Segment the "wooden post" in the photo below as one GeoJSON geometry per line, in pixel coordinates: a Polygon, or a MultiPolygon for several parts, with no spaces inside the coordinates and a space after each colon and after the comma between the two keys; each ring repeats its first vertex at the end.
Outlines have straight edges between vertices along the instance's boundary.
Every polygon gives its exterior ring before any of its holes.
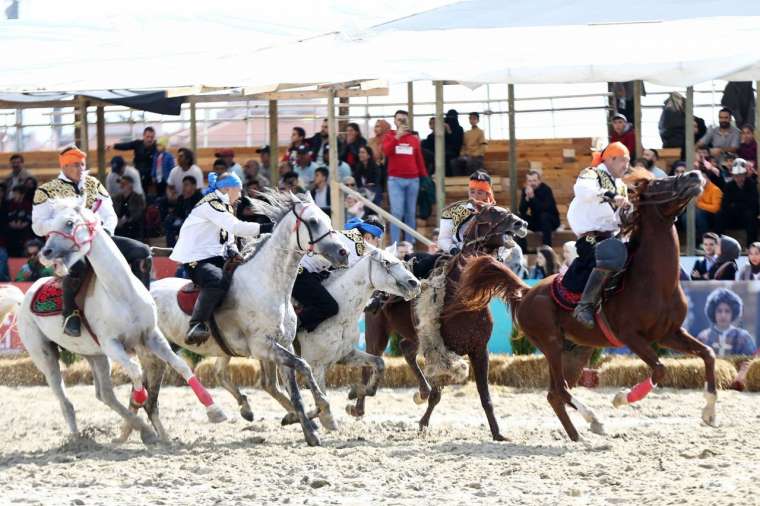
{"type": "Polygon", "coordinates": [[[517,147],[516,136],[514,90],[514,84],[508,84],[508,109],[509,131],[509,167],[510,189],[510,206],[513,211],[517,209],[519,203],[517,199],[519,183],[517,180],[517,147]]]}
{"type": "Polygon", "coordinates": [[[86,153],[88,153],[89,149],[88,126],[87,107],[87,99],[81,98],[80,107],[80,149],[86,153]]]}
{"type": "Polygon", "coordinates": [[[196,104],[194,99],[191,95],[190,99],[190,143],[191,149],[197,158],[197,129],[196,108],[196,104]]]}
{"type": "MultiPolygon", "coordinates": [[[[694,120],[693,111],[693,86],[687,87],[685,118],[685,135],[686,167],[687,171],[693,169],[695,151],[693,125],[694,120]]],[[[693,199],[688,205],[687,210],[687,244],[686,249],[687,255],[693,256],[696,252],[696,235],[695,212],[695,203],[693,199]]]]}
{"type": "Polygon", "coordinates": [[[278,167],[279,161],[278,134],[278,104],[277,100],[269,100],[268,109],[269,107],[269,136],[270,158],[270,168],[264,168],[269,170],[269,177],[272,184],[276,186],[279,179],[278,167]]]}
{"type": "Polygon", "coordinates": [[[414,101],[413,82],[409,81],[407,84],[407,108],[409,120],[409,129],[414,131],[414,101]]]}
{"type": "Polygon", "coordinates": [[[437,216],[440,223],[442,210],[445,206],[445,144],[443,114],[443,81],[435,81],[435,124],[434,128],[435,138],[435,174],[436,194],[437,216]]]}
{"type": "Polygon", "coordinates": [[[19,107],[16,110],[15,114],[16,140],[15,145],[16,143],[15,150],[20,153],[24,151],[24,147],[23,120],[23,109],[19,107]]]}
{"type": "Polygon", "coordinates": [[[633,83],[634,105],[633,103],[634,111],[634,119],[633,117],[636,148],[635,155],[635,159],[642,157],[642,142],[641,119],[641,104],[642,86],[643,82],[640,80],[635,80],[633,83]]]}
{"type": "MultiPolygon", "coordinates": [[[[349,121],[348,117],[350,113],[349,102],[349,97],[339,97],[339,102],[338,115],[340,118],[338,121],[338,132],[345,132],[349,121]]],[[[368,131],[364,133],[368,135],[368,131]]]]}
{"type": "Polygon", "coordinates": [[[335,110],[335,90],[330,90],[328,97],[328,129],[329,151],[329,159],[331,212],[333,228],[337,230],[342,230],[345,224],[344,219],[343,199],[341,198],[340,183],[338,172],[338,161],[337,128],[335,110]]]}
{"type": "Polygon", "coordinates": [[[104,106],[98,105],[96,108],[96,116],[97,120],[96,127],[97,131],[96,135],[97,139],[97,154],[98,174],[98,178],[104,185],[106,178],[106,158],[105,123],[104,106]]]}
{"type": "MultiPolygon", "coordinates": [[[[760,163],[760,79],[756,83],[756,99],[755,118],[754,137],[756,141],[757,145],[757,159],[760,163]]],[[[758,168],[756,165],[756,169],[758,168]]]]}

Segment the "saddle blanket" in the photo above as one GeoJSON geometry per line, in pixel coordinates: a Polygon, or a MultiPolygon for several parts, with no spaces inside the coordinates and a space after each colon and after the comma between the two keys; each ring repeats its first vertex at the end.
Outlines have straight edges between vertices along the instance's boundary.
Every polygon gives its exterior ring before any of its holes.
{"type": "MultiPolygon", "coordinates": [[[[573,311],[578,304],[582,296],[582,292],[573,291],[567,288],[563,283],[563,275],[559,274],[552,280],[550,293],[556,304],[562,309],[566,311],[573,311]]],[[[626,270],[622,270],[611,277],[603,290],[603,300],[619,292],[623,289],[623,275],[626,270]]]]}
{"type": "Polygon", "coordinates": [[[60,278],[53,277],[40,286],[31,301],[31,311],[35,314],[41,316],[52,316],[62,314],[62,287],[60,278]]]}
{"type": "Polygon", "coordinates": [[[200,287],[191,282],[189,282],[181,288],[177,293],[177,302],[181,310],[188,315],[192,315],[194,307],[200,292],[200,287]]]}

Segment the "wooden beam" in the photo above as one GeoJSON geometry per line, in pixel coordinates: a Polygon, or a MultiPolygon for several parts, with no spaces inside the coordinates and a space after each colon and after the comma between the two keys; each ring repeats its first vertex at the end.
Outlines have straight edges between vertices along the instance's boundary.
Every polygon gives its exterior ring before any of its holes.
{"type": "MultiPolygon", "coordinates": [[[[287,91],[246,95],[241,96],[236,98],[247,100],[292,100],[329,98],[329,91],[287,91]]],[[[387,96],[389,92],[388,88],[377,88],[368,90],[354,89],[337,90],[333,96],[340,98],[362,97],[375,96],[387,96]]],[[[230,102],[236,100],[228,98],[227,100],[207,100],[209,101],[225,101],[230,102]]],[[[200,102],[206,100],[198,100],[200,102]]]]}
{"type": "Polygon", "coordinates": [[[440,81],[435,81],[435,124],[434,128],[435,138],[435,172],[436,194],[436,200],[438,220],[440,222],[441,215],[445,204],[445,144],[443,114],[443,83],[440,81]]]}
{"type": "Polygon", "coordinates": [[[407,84],[407,109],[409,117],[409,126],[410,130],[414,130],[414,99],[413,82],[409,81],[407,84]]]}
{"type": "Polygon", "coordinates": [[[757,144],[757,159],[760,163],[760,80],[758,80],[755,85],[756,89],[756,96],[755,119],[754,137],[757,144]]]}
{"type": "Polygon", "coordinates": [[[510,150],[508,155],[509,157],[510,196],[510,206],[513,212],[517,210],[519,203],[517,199],[518,189],[519,184],[517,180],[518,176],[517,165],[517,147],[515,119],[516,115],[515,111],[514,88],[514,84],[509,83],[508,86],[508,100],[509,142],[510,150]]]}
{"type": "Polygon", "coordinates": [[[335,92],[331,91],[328,96],[328,129],[329,151],[330,192],[331,202],[331,216],[334,230],[342,230],[344,226],[344,216],[343,202],[340,189],[340,181],[338,173],[338,163],[337,126],[335,110],[335,92]]]}
{"type": "Polygon", "coordinates": [[[190,142],[191,150],[197,155],[197,128],[196,107],[196,103],[193,96],[189,99],[190,105],[190,142]]]}
{"type": "MultiPolygon", "coordinates": [[[[693,87],[689,86],[686,94],[685,127],[685,138],[686,166],[687,170],[693,169],[695,151],[693,125],[694,120],[693,111],[694,100],[693,87]]],[[[686,249],[687,255],[693,256],[696,252],[696,245],[695,202],[693,198],[688,205],[687,210],[687,244],[686,249]]]]}
{"type": "Polygon", "coordinates": [[[97,154],[98,174],[98,178],[104,185],[106,178],[106,153],[105,130],[105,123],[104,106],[97,106],[96,111],[96,115],[97,121],[96,125],[97,133],[97,154]]]}
{"type": "Polygon", "coordinates": [[[279,179],[278,167],[279,161],[278,134],[278,104],[276,100],[270,100],[268,104],[269,126],[270,167],[263,169],[268,170],[270,181],[276,186],[279,179]]]}
{"type": "Polygon", "coordinates": [[[80,149],[86,153],[89,151],[89,141],[87,108],[88,106],[87,100],[81,97],[80,104],[80,149]]]}
{"type": "Polygon", "coordinates": [[[641,99],[643,82],[640,80],[636,80],[633,82],[634,116],[633,121],[635,137],[635,159],[641,158],[642,153],[642,142],[641,119],[641,99]]]}

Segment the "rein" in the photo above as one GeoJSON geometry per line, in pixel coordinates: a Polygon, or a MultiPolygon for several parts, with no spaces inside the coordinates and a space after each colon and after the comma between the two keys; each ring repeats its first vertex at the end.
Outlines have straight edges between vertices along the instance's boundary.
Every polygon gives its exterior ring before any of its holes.
{"type": "Polygon", "coordinates": [[[684,208],[688,205],[689,201],[687,201],[680,207],[671,220],[662,215],[659,205],[666,204],[675,201],[679,196],[679,192],[678,192],[672,190],[668,191],[654,192],[653,195],[665,194],[667,197],[656,199],[639,201],[636,205],[637,207],[644,206],[655,206],[655,211],[659,220],[666,223],[669,221],[675,223],[684,208]]]}
{"type": "Polygon", "coordinates": [[[332,228],[322,235],[314,239],[313,233],[308,224],[303,218],[303,215],[307,207],[311,203],[302,203],[302,208],[300,213],[296,212],[296,204],[293,204],[290,211],[296,216],[296,222],[293,229],[296,233],[298,249],[306,252],[310,255],[314,255],[314,246],[322,240],[334,232],[332,228]],[[309,237],[308,248],[304,249],[301,243],[300,234],[300,226],[302,223],[305,227],[309,237]]]}
{"type": "Polygon", "coordinates": [[[499,228],[509,218],[509,214],[505,215],[502,219],[495,223],[484,221],[478,221],[477,219],[480,214],[478,214],[468,227],[465,233],[466,238],[473,230],[477,234],[478,227],[482,225],[487,225],[490,227],[484,235],[468,241],[463,244],[462,251],[475,244],[475,251],[476,253],[480,251],[479,245],[488,241],[492,236],[501,235],[492,231],[499,228]]]}

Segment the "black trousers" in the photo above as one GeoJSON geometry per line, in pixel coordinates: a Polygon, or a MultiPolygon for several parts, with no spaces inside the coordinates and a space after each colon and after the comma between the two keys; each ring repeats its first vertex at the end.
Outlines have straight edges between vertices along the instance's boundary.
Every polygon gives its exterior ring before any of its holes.
{"type": "Polygon", "coordinates": [[[557,216],[551,213],[542,213],[537,216],[531,216],[527,217],[528,229],[535,232],[540,232],[542,236],[542,244],[550,246],[552,245],[552,234],[559,226],[559,220],[557,216]]]}
{"type": "Polygon", "coordinates": [[[406,261],[412,261],[412,273],[419,279],[427,279],[434,268],[437,261],[443,253],[434,254],[423,252],[417,252],[406,255],[404,259],[406,261]]]}
{"type": "Polygon", "coordinates": [[[723,234],[727,228],[741,228],[745,230],[747,237],[747,246],[757,240],[757,233],[758,227],[757,212],[746,208],[730,207],[732,208],[722,208],[718,213],[716,219],[716,230],[719,234],[723,234]]]}
{"type": "Polygon", "coordinates": [[[194,283],[202,288],[217,288],[226,290],[230,286],[231,278],[225,277],[223,269],[224,261],[223,257],[219,256],[202,260],[198,262],[193,266],[186,264],[191,279],[194,283]]]}
{"type": "Polygon", "coordinates": [[[597,242],[587,237],[580,237],[575,244],[578,256],[571,264],[563,277],[563,284],[568,290],[579,293],[584,291],[587,281],[591,273],[596,266],[595,246],[597,242]]]}
{"type": "Polygon", "coordinates": [[[144,260],[151,256],[150,248],[146,244],[131,238],[113,235],[112,238],[117,247],[130,265],[137,261],[144,260]]]}
{"type": "Polygon", "coordinates": [[[302,326],[308,331],[312,331],[324,320],[337,314],[339,309],[337,302],[322,284],[325,276],[318,273],[312,273],[304,271],[297,275],[294,285],[292,296],[302,305],[302,311],[300,317],[302,326]]]}

